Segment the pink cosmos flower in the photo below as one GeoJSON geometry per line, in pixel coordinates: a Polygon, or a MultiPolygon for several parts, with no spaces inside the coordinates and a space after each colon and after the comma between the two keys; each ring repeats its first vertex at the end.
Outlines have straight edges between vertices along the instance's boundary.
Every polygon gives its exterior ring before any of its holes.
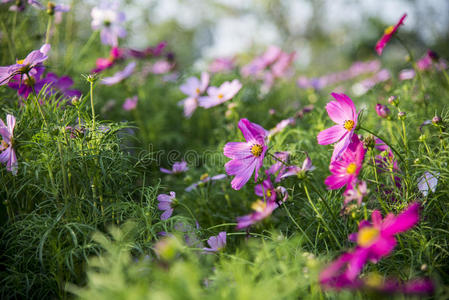
{"type": "Polygon", "coordinates": [[[260,184],[256,185],[254,191],[257,196],[261,197],[263,198],[265,202],[270,201],[276,201],[276,193],[275,188],[269,178],[267,178],[260,184]]]}
{"type": "Polygon", "coordinates": [[[235,175],[234,179],[230,182],[233,189],[238,190],[242,188],[255,172],[255,181],[257,181],[258,176],[258,172],[263,163],[267,147],[266,143],[267,131],[259,125],[251,122],[246,119],[240,119],[238,126],[247,142],[230,142],[225,145],[224,150],[224,155],[232,159],[232,160],[226,163],[225,167],[227,175],[235,175]]]}
{"type": "Polygon", "coordinates": [[[105,85],[113,85],[118,83],[131,76],[133,73],[136,66],[136,62],[130,62],[123,70],[116,72],[113,76],[109,77],[106,77],[101,80],[101,83],[105,85]]]}
{"type": "Polygon", "coordinates": [[[305,177],[307,172],[312,171],[316,168],[312,164],[312,162],[310,158],[306,152],[306,157],[301,167],[295,166],[297,165],[287,167],[283,173],[281,177],[281,179],[283,179],[290,176],[294,176],[301,177],[301,178],[305,177]]]}
{"type": "Polygon", "coordinates": [[[321,145],[326,145],[335,143],[333,154],[331,160],[334,161],[346,150],[354,134],[354,131],[357,125],[357,121],[358,117],[354,103],[347,95],[343,94],[332,93],[331,95],[337,100],[335,101],[331,101],[326,105],[326,109],[330,118],[337,124],[320,132],[317,137],[318,143],[321,145]]]}
{"type": "Polygon", "coordinates": [[[215,58],[211,63],[208,68],[209,72],[214,73],[226,73],[234,69],[235,65],[235,59],[233,58],[215,58]]]}
{"type": "Polygon", "coordinates": [[[375,49],[378,55],[381,55],[383,50],[395,32],[398,30],[399,26],[403,25],[403,22],[407,15],[408,14],[404,14],[396,25],[388,27],[385,31],[383,36],[382,37],[377,43],[375,47],[375,49]]]}
{"type": "Polygon", "coordinates": [[[273,165],[266,171],[269,176],[271,174],[276,176],[275,182],[280,182],[282,176],[287,168],[287,162],[290,154],[288,153],[290,152],[278,152],[274,153],[274,155],[277,159],[273,165]]]}
{"type": "Polygon", "coordinates": [[[413,79],[415,76],[416,75],[414,70],[412,69],[404,69],[399,72],[399,76],[398,76],[401,81],[413,79]]]}
{"type": "Polygon", "coordinates": [[[361,169],[366,151],[363,147],[363,143],[358,139],[357,135],[354,135],[352,143],[343,153],[340,158],[340,159],[332,161],[329,168],[332,174],[325,179],[325,183],[328,187],[328,189],[338,189],[346,185],[347,189],[351,189],[361,169]]]}
{"type": "Polygon", "coordinates": [[[150,70],[151,73],[156,74],[165,74],[169,72],[174,68],[175,64],[167,60],[163,59],[155,62],[152,66],[150,70]]]}
{"type": "Polygon", "coordinates": [[[350,240],[358,243],[355,249],[342,255],[320,273],[320,284],[328,288],[357,287],[358,283],[357,278],[367,261],[376,263],[382,258],[390,254],[396,245],[395,235],[406,231],[412,228],[419,220],[419,203],[413,203],[405,210],[396,216],[390,213],[382,220],[382,216],[378,210],[374,210],[371,215],[372,223],[363,220],[360,224],[358,233],[350,235],[350,240]]]}
{"type": "Polygon", "coordinates": [[[346,189],[344,193],[343,192],[344,200],[344,206],[353,201],[356,201],[359,206],[362,204],[363,198],[367,195],[368,189],[367,191],[367,186],[365,181],[362,181],[356,180],[356,183],[352,184],[351,188],[346,189]]]}
{"type": "Polygon", "coordinates": [[[174,208],[173,210],[174,203],[176,199],[176,193],[172,191],[169,195],[167,194],[160,194],[157,196],[157,200],[159,201],[158,205],[158,209],[164,211],[161,216],[161,220],[166,220],[172,215],[174,208]]]}
{"type": "Polygon", "coordinates": [[[109,57],[105,58],[98,58],[96,61],[96,68],[92,70],[92,73],[98,73],[106,69],[110,68],[118,61],[124,57],[124,49],[122,49],[117,47],[113,47],[110,51],[109,57]]]}
{"type": "Polygon", "coordinates": [[[226,245],[226,232],[221,232],[216,236],[212,236],[209,238],[207,242],[210,248],[203,248],[203,250],[210,252],[217,252],[224,248],[226,245]]]}
{"type": "Polygon", "coordinates": [[[237,217],[237,223],[238,221],[237,227],[236,225],[237,230],[248,227],[270,216],[274,210],[278,207],[280,203],[284,202],[288,196],[286,189],[282,187],[279,187],[273,190],[272,195],[273,195],[275,200],[271,200],[273,197],[270,197],[271,199],[267,199],[263,201],[259,199],[250,206],[255,211],[250,214],[241,217],[237,217]],[[278,194],[283,199],[276,199],[278,194]]]}
{"type": "Polygon", "coordinates": [[[0,67],[0,86],[8,83],[10,79],[19,74],[28,74],[31,76],[35,75],[32,73],[36,71],[33,69],[39,66],[49,57],[47,55],[51,47],[49,44],[44,44],[39,50],[35,50],[28,54],[25,59],[21,60],[17,60],[16,64],[13,65],[0,67]]]}
{"type": "Polygon", "coordinates": [[[274,128],[269,131],[269,135],[272,136],[280,132],[288,126],[293,126],[297,123],[296,122],[295,118],[291,117],[292,118],[285,119],[279,122],[274,128]]]}
{"type": "Polygon", "coordinates": [[[219,174],[211,177],[206,173],[201,176],[199,181],[195,183],[192,184],[186,188],[185,189],[186,192],[189,192],[195,189],[200,185],[204,184],[210,181],[212,181],[211,182],[225,179],[228,176],[225,174],[219,174]]]}
{"type": "Polygon", "coordinates": [[[14,130],[16,122],[16,118],[12,115],[8,114],[7,117],[7,125],[0,118],[0,134],[2,138],[0,142],[0,163],[6,163],[6,169],[16,176],[18,169],[18,164],[15,152],[13,148],[13,142],[14,130]]]}
{"type": "Polygon", "coordinates": [[[241,89],[242,85],[236,78],[231,82],[227,81],[223,83],[219,88],[212,86],[207,89],[208,96],[200,97],[199,100],[199,104],[201,107],[208,108],[216,106],[229,100],[233,98],[238,92],[241,89]]]}
{"type": "Polygon", "coordinates": [[[180,86],[180,90],[189,97],[179,102],[179,104],[184,106],[184,114],[187,118],[191,117],[191,116],[196,109],[198,105],[198,99],[201,94],[204,93],[208,86],[210,77],[207,72],[202,72],[200,81],[197,77],[191,77],[186,80],[186,83],[180,86]]]}
{"type": "Polygon", "coordinates": [[[187,162],[183,161],[179,162],[175,162],[172,167],[172,170],[169,170],[164,168],[160,168],[160,171],[167,174],[175,174],[173,175],[179,174],[185,172],[189,169],[187,166],[187,162]]]}
{"type": "Polygon", "coordinates": [[[127,98],[123,104],[122,108],[127,111],[133,110],[137,107],[138,99],[137,95],[136,95],[131,98],[127,98]]]}
{"type": "Polygon", "coordinates": [[[380,103],[376,104],[376,112],[378,115],[379,116],[383,118],[387,118],[390,114],[390,110],[386,105],[378,104],[380,103]]]}

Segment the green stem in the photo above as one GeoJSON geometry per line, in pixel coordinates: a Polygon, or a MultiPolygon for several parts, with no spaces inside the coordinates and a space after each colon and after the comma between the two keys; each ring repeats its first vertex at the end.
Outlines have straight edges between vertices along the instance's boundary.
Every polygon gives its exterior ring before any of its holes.
{"type": "Polygon", "coordinates": [[[53,16],[49,16],[48,22],[47,25],[46,35],[45,44],[49,44],[50,42],[50,38],[53,18],[53,16]]]}
{"type": "Polygon", "coordinates": [[[193,219],[194,220],[196,221],[197,220],[192,212],[189,207],[181,202],[178,202],[178,204],[184,207],[189,213],[193,219]]]}
{"type": "Polygon", "coordinates": [[[274,155],[268,152],[268,155],[272,157],[277,161],[282,163],[284,166],[288,167],[290,166],[283,161],[279,159],[274,155]]]}
{"type": "Polygon", "coordinates": [[[288,209],[285,203],[284,202],[282,206],[283,206],[288,215],[291,220],[295,225],[301,232],[312,247],[313,249],[314,245],[313,243],[310,239],[306,233],[301,227],[294,219],[288,209]]]}
{"type": "Polygon", "coordinates": [[[238,224],[236,223],[225,223],[217,225],[207,228],[206,230],[209,230],[220,227],[232,226],[236,226],[238,224]]]}
{"type": "Polygon", "coordinates": [[[93,81],[90,81],[90,97],[91,105],[93,128],[93,132],[95,129],[95,113],[93,97],[93,81]]]}
{"type": "MultiPolygon", "coordinates": [[[[46,127],[48,128],[48,123],[47,125],[46,119],[44,115],[38,100],[38,96],[34,87],[34,85],[32,85],[33,94],[34,96],[33,98],[38,109],[40,113],[46,127]]],[[[32,80],[27,72],[26,75],[30,81],[32,80]]]]}
{"type": "Polygon", "coordinates": [[[307,188],[307,185],[304,184],[303,186],[309,203],[312,207],[312,208],[318,217],[322,222],[326,229],[332,236],[334,239],[336,243],[340,248],[342,247],[339,240],[338,239],[335,235],[333,231],[331,230],[330,229],[327,223],[324,219],[320,212],[317,209],[310,197],[309,192],[307,188]]]}
{"type": "Polygon", "coordinates": [[[370,130],[364,127],[360,126],[359,125],[359,129],[363,130],[375,136],[383,141],[398,157],[403,163],[405,162],[403,158],[399,152],[393,147],[392,147],[390,143],[386,141],[386,139],[370,130]]]}

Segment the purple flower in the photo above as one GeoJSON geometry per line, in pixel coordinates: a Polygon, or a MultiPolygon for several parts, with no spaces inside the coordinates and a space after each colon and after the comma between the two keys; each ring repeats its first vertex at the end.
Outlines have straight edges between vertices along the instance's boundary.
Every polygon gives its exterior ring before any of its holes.
{"type": "Polygon", "coordinates": [[[179,174],[185,172],[190,168],[187,167],[187,163],[184,161],[180,161],[182,162],[175,162],[173,165],[172,170],[169,170],[164,168],[160,168],[160,171],[167,174],[179,174]]]}
{"type": "Polygon", "coordinates": [[[136,66],[136,62],[131,62],[122,70],[115,73],[114,75],[110,77],[106,77],[102,79],[101,83],[105,85],[113,85],[118,83],[132,75],[136,66]]]}
{"type": "Polygon", "coordinates": [[[41,77],[45,69],[46,68],[38,66],[30,70],[28,74],[18,74],[14,76],[9,80],[8,85],[11,88],[17,90],[19,96],[25,99],[27,99],[30,93],[34,90],[38,95],[44,85],[50,83],[50,80],[41,78],[41,77]]]}
{"type": "Polygon", "coordinates": [[[32,73],[33,69],[39,66],[48,58],[47,54],[51,48],[49,44],[44,44],[39,50],[35,50],[28,54],[26,58],[22,60],[17,60],[16,64],[8,66],[0,67],[0,86],[8,83],[10,79],[19,74],[28,74],[33,75],[32,73]]]}
{"type": "Polygon", "coordinates": [[[173,208],[175,204],[176,200],[175,198],[176,196],[175,192],[171,191],[169,195],[167,194],[160,194],[157,196],[157,200],[159,201],[158,205],[158,209],[164,211],[161,216],[161,220],[167,220],[172,214],[174,209],[173,208]]]}
{"type": "Polygon", "coordinates": [[[246,119],[241,119],[238,125],[246,141],[247,142],[230,142],[225,145],[224,150],[224,155],[232,159],[232,160],[225,164],[226,173],[229,175],[235,175],[235,176],[231,183],[233,189],[238,190],[242,188],[255,172],[255,181],[257,181],[259,168],[263,165],[263,162],[267,148],[265,141],[267,136],[267,131],[259,125],[251,122],[246,119]]]}
{"type": "Polygon", "coordinates": [[[226,73],[234,69],[235,65],[235,59],[233,58],[215,58],[211,63],[208,68],[209,72],[214,73],[226,73]]]}
{"type": "Polygon", "coordinates": [[[276,152],[274,155],[277,159],[275,163],[267,170],[267,174],[271,174],[273,175],[277,174],[275,181],[275,182],[279,182],[287,167],[286,165],[289,156],[289,152],[276,152]]]}
{"type": "Polygon", "coordinates": [[[212,86],[207,89],[208,96],[200,97],[199,100],[199,104],[201,107],[208,108],[216,106],[229,100],[233,98],[238,92],[241,89],[242,85],[236,78],[231,82],[227,81],[223,83],[220,87],[216,87],[212,86]]]}
{"type": "Polygon", "coordinates": [[[257,196],[262,197],[263,200],[264,198],[264,201],[276,201],[276,192],[274,187],[270,179],[266,178],[261,184],[256,185],[254,191],[257,196]]]}
{"type": "Polygon", "coordinates": [[[189,97],[179,102],[179,104],[184,106],[184,114],[188,119],[196,109],[198,105],[198,98],[200,94],[204,93],[207,88],[209,84],[209,80],[210,78],[208,72],[203,72],[201,75],[201,80],[195,77],[191,77],[187,79],[186,83],[180,86],[180,90],[189,97]]]}
{"type": "Polygon", "coordinates": [[[50,85],[50,89],[48,91],[50,94],[58,92],[62,94],[64,97],[68,98],[77,97],[81,97],[81,93],[79,90],[71,89],[74,83],[72,79],[68,76],[63,76],[59,77],[55,74],[50,72],[46,75],[45,79],[47,80],[50,85]]]}
{"type": "MultiPolygon", "coordinates": [[[[10,6],[9,10],[12,11],[16,11],[20,12],[25,10],[26,6],[26,4],[28,4],[38,9],[44,9],[44,7],[39,1],[35,0],[28,0],[26,1],[22,0],[15,4],[11,6],[10,6]]],[[[1,3],[7,3],[12,1],[14,0],[2,0],[1,3]]]]}
{"type": "Polygon", "coordinates": [[[362,204],[363,198],[367,193],[368,192],[366,182],[364,181],[359,181],[357,180],[350,188],[346,189],[344,193],[343,192],[344,200],[344,206],[353,201],[356,201],[359,206],[362,204]]]}
{"type": "Polygon", "coordinates": [[[415,71],[412,69],[404,69],[399,72],[399,78],[401,81],[405,80],[409,80],[414,78],[415,76],[415,71]]]}
{"type": "Polygon", "coordinates": [[[274,128],[269,131],[269,135],[272,136],[280,132],[288,126],[292,126],[296,124],[296,122],[295,118],[291,117],[292,118],[285,119],[279,122],[274,128]]]}
{"type": "Polygon", "coordinates": [[[156,74],[165,74],[169,72],[173,69],[174,65],[174,64],[166,60],[159,60],[153,64],[150,70],[151,73],[156,74]]]}
{"type": "Polygon", "coordinates": [[[228,176],[225,174],[219,174],[211,177],[206,173],[201,176],[200,181],[197,182],[192,184],[185,189],[186,192],[189,192],[196,188],[200,185],[210,181],[216,181],[225,179],[228,176]]]}
{"type": "Polygon", "coordinates": [[[216,236],[212,236],[209,238],[207,242],[210,248],[203,248],[203,250],[210,252],[217,252],[224,248],[226,245],[226,232],[221,232],[216,236]]]}
{"type": "Polygon", "coordinates": [[[13,148],[13,142],[14,130],[16,122],[16,118],[12,115],[8,114],[7,117],[7,125],[0,118],[0,134],[2,138],[0,145],[0,163],[6,163],[6,169],[12,172],[13,175],[16,175],[18,170],[18,164],[15,152],[13,148]]]}
{"type": "Polygon", "coordinates": [[[127,98],[123,104],[122,108],[127,111],[134,110],[137,106],[138,99],[137,95],[136,95],[131,98],[127,98]]]}
{"type": "Polygon", "coordinates": [[[379,116],[383,118],[387,118],[390,114],[390,110],[386,105],[378,104],[380,103],[376,104],[376,112],[378,115],[379,116]]]}
{"type": "Polygon", "coordinates": [[[122,23],[125,22],[126,17],[124,13],[119,11],[119,3],[116,1],[112,2],[106,1],[102,1],[98,7],[94,7],[91,12],[92,21],[91,25],[93,30],[101,30],[100,35],[102,43],[108,45],[114,46],[118,46],[118,38],[124,38],[126,35],[126,30],[122,27],[122,23]]]}
{"type": "Polygon", "coordinates": [[[290,176],[296,176],[299,178],[303,178],[305,177],[307,172],[312,171],[316,168],[312,164],[312,162],[306,152],[306,157],[304,161],[303,162],[302,167],[299,167],[295,165],[293,166],[286,167],[283,173],[279,179],[283,179],[290,176]]]}

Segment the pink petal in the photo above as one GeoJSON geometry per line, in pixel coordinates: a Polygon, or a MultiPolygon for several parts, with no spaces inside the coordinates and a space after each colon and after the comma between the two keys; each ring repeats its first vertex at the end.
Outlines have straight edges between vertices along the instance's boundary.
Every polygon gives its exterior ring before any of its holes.
{"type": "Polygon", "coordinates": [[[265,137],[267,136],[267,132],[264,128],[257,124],[251,122],[247,119],[241,119],[238,124],[238,126],[242,133],[246,141],[250,141],[263,144],[264,142],[265,137]]]}
{"type": "Polygon", "coordinates": [[[384,229],[383,227],[382,233],[386,235],[392,235],[404,232],[410,229],[419,222],[419,210],[420,206],[417,202],[410,205],[406,210],[402,212],[390,222],[388,224],[384,224],[384,229]]]}
{"type": "Polygon", "coordinates": [[[228,142],[224,147],[224,155],[227,157],[234,159],[244,159],[252,157],[254,157],[252,153],[251,154],[251,149],[252,145],[248,143],[240,142],[228,142]]]}
{"type": "Polygon", "coordinates": [[[318,143],[318,144],[322,145],[326,145],[334,143],[338,141],[348,132],[342,125],[338,124],[324,130],[319,133],[317,137],[318,143]]]}

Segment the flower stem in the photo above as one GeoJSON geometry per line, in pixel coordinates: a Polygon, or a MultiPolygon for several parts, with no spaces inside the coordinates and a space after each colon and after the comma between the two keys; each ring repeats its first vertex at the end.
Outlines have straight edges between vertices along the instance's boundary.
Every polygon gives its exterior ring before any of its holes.
{"type": "Polygon", "coordinates": [[[277,161],[282,163],[284,166],[288,167],[291,165],[289,165],[283,161],[278,158],[274,155],[268,152],[268,155],[272,157],[277,161]]]}
{"type": "Polygon", "coordinates": [[[283,206],[288,215],[291,220],[295,225],[301,232],[312,247],[313,249],[314,245],[313,243],[310,239],[306,233],[301,227],[294,219],[288,209],[285,203],[284,202],[282,206],[283,206]]]}
{"type": "Polygon", "coordinates": [[[359,129],[363,130],[375,136],[383,141],[398,157],[403,163],[405,162],[403,158],[399,152],[393,147],[392,147],[390,143],[386,141],[383,137],[364,127],[360,126],[359,129]]]}
{"type": "Polygon", "coordinates": [[[90,98],[91,104],[92,118],[93,130],[95,130],[95,112],[94,108],[93,93],[93,81],[90,81],[90,98]]]}
{"type": "Polygon", "coordinates": [[[45,44],[49,44],[50,42],[50,38],[53,18],[53,16],[49,16],[48,22],[47,25],[46,35],[45,44]]]}
{"type": "MultiPolygon", "coordinates": [[[[48,123],[47,125],[46,119],[44,115],[38,100],[38,96],[34,87],[34,85],[32,85],[33,94],[34,96],[33,98],[38,109],[40,113],[46,127],[48,128],[48,123]]],[[[32,81],[28,73],[26,73],[26,75],[30,81],[32,81]]]]}

